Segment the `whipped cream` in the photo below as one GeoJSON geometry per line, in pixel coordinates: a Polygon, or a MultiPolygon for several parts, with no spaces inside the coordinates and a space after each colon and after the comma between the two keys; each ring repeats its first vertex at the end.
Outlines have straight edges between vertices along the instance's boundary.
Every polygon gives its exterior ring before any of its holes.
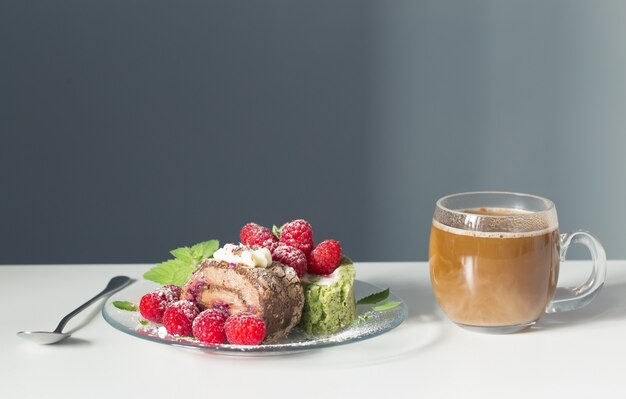
{"type": "Polygon", "coordinates": [[[259,267],[266,268],[272,264],[272,259],[270,251],[266,248],[262,247],[251,247],[243,245],[225,244],[222,248],[218,249],[213,255],[213,258],[220,261],[237,264],[241,264],[251,268],[259,267]]]}
{"type": "Polygon", "coordinates": [[[339,272],[339,267],[334,270],[331,274],[323,276],[324,275],[318,275],[306,273],[300,280],[310,283],[315,284],[322,286],[328,286],[333,284],[340,279],[339,272]]]}

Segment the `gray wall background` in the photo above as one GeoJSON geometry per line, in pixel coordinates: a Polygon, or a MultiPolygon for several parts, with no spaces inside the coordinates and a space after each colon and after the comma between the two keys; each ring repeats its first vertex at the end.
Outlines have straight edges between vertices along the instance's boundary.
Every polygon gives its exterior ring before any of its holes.
{"type": "Polygon", "coordinates": [[[583,228],[595,232],[605,244],[609,258],[626,258],[623,206],[626,202],[626,23],[625,1],[352,1],[93,1],[31,2],[1,0],[0,11],[0,264],[60,263],[155,262],[167,258],[169,249],[216,237],[225,242],[237,240],[239,228],[248,221],[271,225],[302,217],[312,221],[317,239],[336,238],[355,260],[426,260],[429,225],[436,198],[452,192],[488,189],[522,191],[546,196],[556,201],[562,231],[583,228]]]}

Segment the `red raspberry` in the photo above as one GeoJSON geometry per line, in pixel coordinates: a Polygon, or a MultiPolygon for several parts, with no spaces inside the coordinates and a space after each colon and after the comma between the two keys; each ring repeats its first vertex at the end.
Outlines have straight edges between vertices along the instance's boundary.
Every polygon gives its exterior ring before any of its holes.
{"type": "Polygon", "coordinates": [[[146,319],[154,322],[161,323],[163,318],[164,313],[168,306],[179,300],[181,291],[180,287],[173,285],[166,285],[142,296],[139,306],[140,314],[146,319]]]}
{"type": "Polygon", "coordinates": [[[269,228],[253,223],[248,223],[240,230],[240,242],[245,245],[250,246],[256,245],[264,247],[270,250],[271,254],[278,245],[278,239],[269,228]]]}
{"type": "Polygon", "coordinates": [[[279,245],[276,249],[272,255],[273,260],[277,261],[285,265],[293,268],[297,272],[298,277],[302,277],[307,271],[307,261],[306,257],[303,252],[298,249],[294,247],[283,245],[279,245]]]}
{"type": "Polygon", "coordinates": [[[311,274],[326,275],[330,274],[340,265],[341,257],[341,247],[338,241],[334,240],[327,240],[320,243],[313,249],[308,258],[308,269],[311,274]]]}
{"type": "Polygon", "coordinates": [[[193,322],[192,326],[193,336],[204,343],[215,344],[223,344],[226,340],[226,336],[224,328],[225,323],[228,317],[228,314],[218,309],[207,309],[200,313],[193,322]]]}
{"type": "Polygon", "coordinates": [[[166,285],[161,287],[160,289],[170,291],[172,294],[176,299],[175,301],[179,300],[182,291],[181,287],[171,284],[170,285],[166,285]]]}
{"type": "Polygon", "coordinates": [[[180,300],[170,305],[166,310],[163,317],[163,325],[170,334],[181,336],[192,336],[192,323],[199,313],[199,309],[193,302],[186,300],[180,300]]]}
{"type": "Polygon", "coordinates": [[[290,222],[283,225],[280,231],[280,236],[279,243],[297,248],[303,252],[307,256],[309,255],[314,245],[313,238],[313,233],[312,226],[306,221],[302,219],[298,219],[290,222]]]}
{"type": "Polygon", "coordinates": [[[264,340],[266,332],[266,327],[263,319],[250,313],[241,313],[231,316],[226,320],[225,327],[225,332],[229,343],[237,345],[258,345],[264,340]]]}

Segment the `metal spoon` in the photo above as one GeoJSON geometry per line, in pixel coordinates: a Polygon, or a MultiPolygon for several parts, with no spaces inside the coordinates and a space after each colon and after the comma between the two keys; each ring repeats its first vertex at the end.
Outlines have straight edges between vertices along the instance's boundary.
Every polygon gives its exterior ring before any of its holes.
{"type": "Polygon", "coordinates": [[[111,279],[106,287],[102,291],[92,298],[71,312],[62,319],[54,331],[50,332],[44,331],[21,331],[16,334],[20,337],[40,344],[53,344],[61,341],[71,336],[71,334],[62,332],[62,330],[70,319],[71,319],[94,302],[104,296],[120,289],[127,285],[132,280],[126,276],[116,276],[111,279]]]}

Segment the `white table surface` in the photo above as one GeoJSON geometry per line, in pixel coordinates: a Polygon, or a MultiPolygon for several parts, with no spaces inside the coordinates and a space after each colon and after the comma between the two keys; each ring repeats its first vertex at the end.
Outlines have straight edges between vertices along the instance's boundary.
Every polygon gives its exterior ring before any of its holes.
{"type": "MultiPolygon", "coordinates": [[[[599,296],[586,308],[569,313],[545,315],[536,326],[526,332],[509,335],[487,335],[464,330],[447,321],[438,308],[430,287],[427,263],[357,263],[357,278],[384,287],[389,287],[409,304],[409,317],[402,325],[383,335],[357,343],[280,356],[249,357],[227,356],[167,346],[135,338],[110,327],[100,315],[102,300],[70,322],[65,330],[73,331],[73,337],[61,344],[42,346],[19,339],[15,333],[20,330],[52,330],[63,316],[102,289],[110,277],[121,274],[139,279],[150,265],[70,265],[0,266],[0,398],[227,398],[340,398],[355,397],[378,398],[531,398],[626,397],[626,261],[610,261],[606,284],[599,296]]],[[[590,266],[588,262],[566,262],[561,269],[561,282],[569,286],[585,278],[590,266]]]]}

